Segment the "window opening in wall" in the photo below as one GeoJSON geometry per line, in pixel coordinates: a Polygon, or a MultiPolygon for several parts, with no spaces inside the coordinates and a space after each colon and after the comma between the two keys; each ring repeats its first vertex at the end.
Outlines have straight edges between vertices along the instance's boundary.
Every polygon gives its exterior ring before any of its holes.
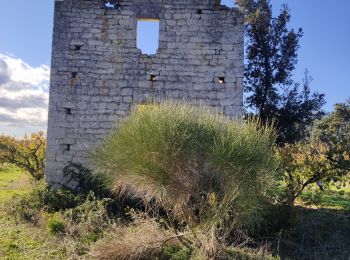
{"type": "Polygon", "coordinates": [[[197,14],[202,14],[202,10],[198,9],[197,12],[197,14]]]}
{"type": "Polygon", "coordinates": [[[72,78],[75,79],[77,78],[77,74],[79,73],[76,72],[72,72],[72,78]]]}
{"type": "Polygon", "coordinates": [[[137,48],[141,49],[142,53],[145,54],[151,55],[152,54],[156,54],[157,48],[158,50],[159,40],[159,19],[149,19],[141,18],[137,20],[137,48]]]}

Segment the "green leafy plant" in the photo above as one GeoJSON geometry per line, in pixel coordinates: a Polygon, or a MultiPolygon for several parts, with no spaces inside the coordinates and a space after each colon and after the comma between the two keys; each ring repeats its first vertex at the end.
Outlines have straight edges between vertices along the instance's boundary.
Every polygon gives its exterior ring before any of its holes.
{"type": "Polygon", "coordinates": [[[47,227],[50,233],[54,235],[63,234],[65,231],[65,223],[60,214],[59,213],[55,213],[47,219],[47,227]]]}
{"type": "Polygon", "coordinates": [[[113,201],[110,198],[98,199],[93,192],[90,192],[85,201],[73,208],[67,209],[64,213],[64,217],[67,223],[69,234],[76,235],[86,238],[91,241],[96,241],[102,233],[106,228],[111,226],[116,220],[109,214],[108,209],[109,204],[113,201]]]}

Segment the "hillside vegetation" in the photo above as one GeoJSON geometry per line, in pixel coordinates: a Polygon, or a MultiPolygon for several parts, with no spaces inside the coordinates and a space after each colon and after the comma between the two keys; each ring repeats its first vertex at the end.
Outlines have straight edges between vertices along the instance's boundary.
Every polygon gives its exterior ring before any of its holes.
{"type": "MultiPolygon", "coordinates": [[[[350,255],[350,190],[346,173],[347,161],[346,152],[336,157],[343,168],[329,168],[328,175],[316,175],[310,171],[313,165],[319,165],[327,160],[326,151],[333,155],[348,148],[332,139],[327,150],[319,151],[319,160],[308,160],[305,154],[300,154],[299,144],[288,153],[281,155],[280,150],[274,143],[275,132],[271,126],[263,126],[256,120],[240,121],[229,119],[208,109],[170,102],[138,106],[91,154],[91,169],[76,163],[67,166],[64,171],[77,181],[77,190],[51,189],[33,175],[10,164],[2,164],[0,168],[0,256],[5,259],[207,259],[348,259],[350,255]],[[323,179],[322,186],[316,185],[315,177],[323,179]],[[298,185],[307,183],[301,189],[298,185]]],[[[14,138],[11,142],[14,148],[18,147],[14,138]]],[[[334,159],[326,165],[334,167],[334,159]]]]}

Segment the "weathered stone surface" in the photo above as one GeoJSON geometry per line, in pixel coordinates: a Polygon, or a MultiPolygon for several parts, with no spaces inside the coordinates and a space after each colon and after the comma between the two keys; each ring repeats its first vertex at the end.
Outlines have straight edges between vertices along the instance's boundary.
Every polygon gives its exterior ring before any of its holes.
{"type": "Polygon", "coordinates": [[[220,6],[219,0],[113,0],[117,8],[105,8],[103,0],[56,0],[53,41],[48,134],[48,143],[46,167],[46,179],[49,184],[58,186],[66,183],[63,173],[63,168],[72,162],[88,163],[88,153],[116,125],[121,118],[125,117],[135,104],[167,98],[185,100],[214,107],[230,116],[241,115],[243,95],[243,19],[238,10],[220,6]],[[156,55],[144,55],[136,46],[137,18],[149,18],[160,19],[159,47],[156,55]],[[224,78],[224,83],[219,83],[220,78],[224,78]]]}

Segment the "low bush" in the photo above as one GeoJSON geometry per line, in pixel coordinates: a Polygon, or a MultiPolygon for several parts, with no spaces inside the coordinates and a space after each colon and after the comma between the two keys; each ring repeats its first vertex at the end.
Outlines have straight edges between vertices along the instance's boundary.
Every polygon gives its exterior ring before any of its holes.
{"type": "Polygon", "coordinates": [[[65,220],[67,224],[67,231],[70,235],[82,237],[92,242],[96,241],[101,235],[105,229],[113,225],[115,222],[114,216],[111,216],[108,211],[108,207],[112,202],[112,200],[108,198],[102,199],[97,199],[92,191],[86,199],[84,203],[82,203],[76,207],[66,210],[63,214],[65,220]]]}
{"type": "Polygon", "coordinates": [[[63,234],[65,231],[65,225],[64,221],[61,216],[62,215],[55,213],[57,214],[54,214],[47,219],[47,227],[50,233],[54,235],[63,234]]]}
{"type": "Polygon", "coordinates": [[[12,200],[6,203],[5,210],[7,210],[9,214],[18,218],[26,220],[36,224],[39,220],[41,212],[45,211],[51,213],[58,212],[58,211],[76,207],[82,201],[82,197],[78,195],[74,195],[71,191],[63,189],[51,189],[42,184],[35,187],[31,192],[24,194],[14,196],[12,200]]]}
{"type": "Polygon", "coordinates": [[[156,105],[139,105],[131,114],[105,141],[93,154],[93,158],[95,170],[102,175],[106,182],[117,195],[126,195],[142,199],[153,211],[155,205],[166,211],[171,223],[175,222],[190,228],[194,235],[193,245],[204,250],[207,255],[215,255],[219,246],[234,229],[251,228],[256,227],[263,219],[264,208],[262,200],[273,181],[276,164],[272,147],[274,138],[274,134],[270,127],[264,127],[253,121],[243,122],[230,119],[201,107],[167,102],[156,105]]]}

